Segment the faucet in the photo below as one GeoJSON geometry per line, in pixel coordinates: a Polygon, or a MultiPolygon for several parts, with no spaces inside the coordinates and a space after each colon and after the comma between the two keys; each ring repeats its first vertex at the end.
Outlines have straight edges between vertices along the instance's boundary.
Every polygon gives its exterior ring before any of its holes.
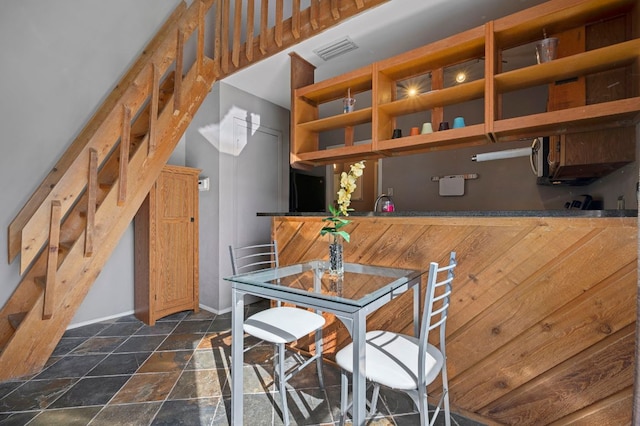
{"type": "Polygon", "coordinates": [[[393,212],[394,210],[394,204],[392,199],[390,195],[382,194],[376,198],[374,205],[374,213],[378,211],[378,205],[383,199],[387,199],[386,200],[382,205],[382,212],[393,212]]]}

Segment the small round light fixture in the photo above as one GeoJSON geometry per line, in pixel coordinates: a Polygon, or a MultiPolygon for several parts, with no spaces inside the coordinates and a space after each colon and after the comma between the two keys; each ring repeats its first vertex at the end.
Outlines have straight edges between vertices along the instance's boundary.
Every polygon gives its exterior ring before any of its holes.
{"type": "Polygon", "coordinates": [[[455,79],[457,83],[462,83],[466,80],[467,76],[465,72],[461,71],[457,73],[455,79]]]}
{"type": "Polygon", "coordinates": [[[412,86],[407,89],[407,96],[410,97],[414,97],[418,94],[418,90],[417,88],[412,86]]]}

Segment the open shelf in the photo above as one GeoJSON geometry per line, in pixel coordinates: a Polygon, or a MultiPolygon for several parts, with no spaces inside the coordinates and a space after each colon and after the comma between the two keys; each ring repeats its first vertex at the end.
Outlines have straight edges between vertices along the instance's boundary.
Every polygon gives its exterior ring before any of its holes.
{"type": "MultiPolygon", "coordinates": [[[[640,66],[640,41],[636,22],[633,26],[630,11],[639,7],[636,0],[550,0],[534,7],[336,77],[295,90],[292,109],[293,129],[291,147],[291,164],[315,165],[383,156],[403,155],[498,142],[507,142],[524,138],[596,131],[613,127],[632,127],[640,122],[640,87],[637,82],[637,73],[640,66]],[[545,31],[550,37],[562,32],[594,28],[606,21],[612,22],[621,18],[627,19],[622,37],[617,24],[614,38],[610,27],[597,27],[604,33],[590,37],[598,43],[563,53],[563,57],[542,64],[528,65],[502,72],[503,53],[511,49],[519,50],[542,39],[545,31]],[[484,108],[484,122],[462,128],[388,140],[394,129],[415,118],[410,115],[425,112],[434,129],[445,117],[447,108],[464,107],[468,102],[478,102],[473,107],[484,108]],[[573,95],[572,102],[548,104],[537,111],[555,109],[555,111],[534,113],[513,118],[502,118],[506,101],[521,91],[542,89],[554,94],[557,101],[561,87],[573,95]],[[371,93],[371,107],[359,108],[354,112],[320,117],[319,105],[345,98],[350,89],[351,95],[371,93]],[[465,64],[483,62],[473,79],[465,83],[449,85],[448,71],[464,68],[465,64]],[[322,132],[336,131],[344,128],[344,147],[325,150],[321,148],[326,141],[320,138],[322,132]],[[412,97],[401,97],[398,87],[409,87],[416,80],[429,92],[412,97]],[[621,73],[625,87],[609,92],[607,84],[616,83],[621,73]],[[371,138],[371,143],[353,146],[354,132],[360,138],[371,138]],[[577,78],[583,92],[574,91],[563,84],[571,84],[577,78]],[[584,96],[584,88],[587,80],[591,82],[591,98],[584,96]]],[[[333,105],[325,105],[323,112],[329,111],[333,105]]]]}
{"type": "Polygon", "coordinates": [[[629,65],[640,56],[640,39],[636,39],[625,42],[554,60],[549,62],[499,74],[495,76],[495,84],[498,91],[503,92],[511,91],[538,85],[552,83],[556,81],[589,74],[629,65]]]}
{"type": "Polygon", "coordinates": [[[456,86],[432,91],[413,97],[398,100],[384,104],[379,105],[379,109],[383,112],[392,116],[396,116],[418,112],[437,107],[460,103],[484,97],[484,91],[485,83],[484,78],[456,86]]]}
{"type": "Polygon", "coordinates": [[[426,152],[440,150],[447,148],[464,146],[485,144],[489,141],[486,135],[484,123],[461,128],[453,129],[431,133],[394,139],[381,140],[374,144],[373,150],[390,156],[397,152],[426,152]]]}
{"type": "Polygon", "coordinates": [[[307,131],[316,132],[332,130],[345,127],[368,123],[372,121],[372,108],[369,107],[351,112],[319,119],[307,122],[299,123],[298,126],[307,131]]]}
{"type": "Polygon", "coordinates": [[[295,90],[295,98],[300,97],[317,104],[324,103],[337,99],[344,98],[350,89],[352,96],[358,93],[368,91],[372,89],[372,64],[368,66],[355,70],[346,74],[295,90]]]}
{"type": "Polygon", "coordinates": [[[372,151],[372,147],[371,143],[368,143],[329,149],[297,154],[297,163],[315,166],[343,162],[347,162],[353,160],[379,158],[380,155],[372,151]]]}
{"type": "Polygon", "coordinates": [[[632,126],[640,120],[640,97],[625,99],[556,111],[548,112],[509,119],[495,121],[491,132],[494,136],[496,141],[507,141],[525,137],[583,132],[610,127],[625,127],[632,126]]]}

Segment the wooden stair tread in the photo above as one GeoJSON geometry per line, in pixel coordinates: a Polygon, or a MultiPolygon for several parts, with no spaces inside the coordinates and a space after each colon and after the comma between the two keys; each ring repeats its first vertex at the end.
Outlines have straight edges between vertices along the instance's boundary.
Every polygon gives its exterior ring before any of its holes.
{"type": "Polygon", "coordinates": [[[28,312],[18,312],[20,313],[9,314],[7,318],[11,326],[14,330],[16,330],[24,319],[28,312]]]}

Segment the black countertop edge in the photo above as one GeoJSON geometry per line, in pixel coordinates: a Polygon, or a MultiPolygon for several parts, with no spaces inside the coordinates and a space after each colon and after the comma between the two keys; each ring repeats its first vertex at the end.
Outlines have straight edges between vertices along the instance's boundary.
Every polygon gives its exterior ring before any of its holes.
{"type": "MultiPolygon", "coordinates": [[[[461,217],[583,217],[588,218],[621,217],[638,217],[638,210],[574,210],[564,209],[562,210],[525,210],[503,211],[399,211],[389,213],[375,212],[350,212],[349,217],[461,217]]],[[[327,212],[258,212],[256,216],[280,216],[299,217],[303,216],[314,217],[327,217],[331,214],[327,212]]]]}

